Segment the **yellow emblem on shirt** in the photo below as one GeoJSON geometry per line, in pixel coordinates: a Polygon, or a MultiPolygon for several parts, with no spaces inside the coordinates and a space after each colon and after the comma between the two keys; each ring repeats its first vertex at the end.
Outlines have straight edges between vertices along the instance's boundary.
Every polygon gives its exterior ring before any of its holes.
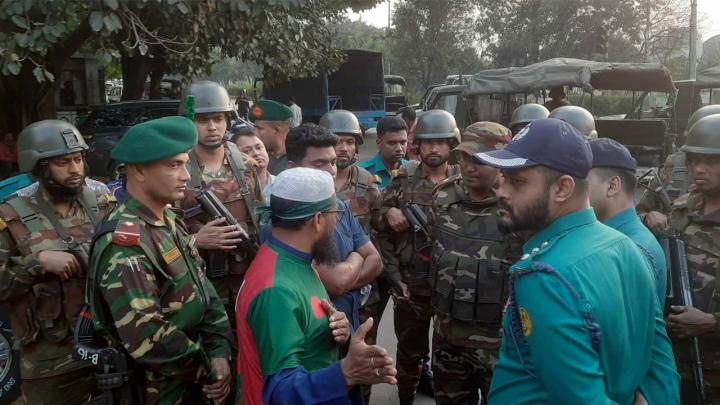
{"type": "Polygon", "coordinates": [[[173,246],[173,248],[163,254],[163,258],[168,265],[181,256],[181,254],[177,246],[173,246]]]}
{"type": "Polygon", "coordinates": [[[532,321],[528,312],[524,307],[519,307],[519,314],[522,326],[524,336],[528,337],[529,336],[531,335],[532,331],[532,321]]]}
{"type": "Polygon", "coordinates": [[[0,231],[1,231],[7,228],[7,225],[3,218],[0,218],[0,231]]]}

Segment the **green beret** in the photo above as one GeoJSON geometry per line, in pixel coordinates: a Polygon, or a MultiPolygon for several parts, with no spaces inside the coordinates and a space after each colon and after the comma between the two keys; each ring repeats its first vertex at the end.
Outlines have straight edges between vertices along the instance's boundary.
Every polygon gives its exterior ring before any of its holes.
{"type": "Polygon", "coordinates": [[[252,106],[250,113],[250,117],[253,122],[258,120],[273,121],[285,121],[289,119],[293,116],[292,110],[284,104],[271,100],[261,99],[252,106]]]}
{"type": "Polygon", "coordinates": [[[195,124],[187,118],[179,116],[169,116],[148,121],[135,125],[128,130],[111,152],[111,157],[117,161],[130,164],[140,164],[149,163],[187,152],[197,144],[198,136],[195,124]]]}

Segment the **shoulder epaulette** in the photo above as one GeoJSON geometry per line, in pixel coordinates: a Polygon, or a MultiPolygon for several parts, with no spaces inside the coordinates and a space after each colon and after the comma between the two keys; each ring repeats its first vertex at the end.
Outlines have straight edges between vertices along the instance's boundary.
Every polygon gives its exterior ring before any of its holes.
{"type": "Polygon", "coordinates": [[[138,217],[130,215],[122,214],[117,220],[112,236],[113,236],[112,243],[119,246],[124,246],[128,247],[140,245],[140,226],[138,217]]]}

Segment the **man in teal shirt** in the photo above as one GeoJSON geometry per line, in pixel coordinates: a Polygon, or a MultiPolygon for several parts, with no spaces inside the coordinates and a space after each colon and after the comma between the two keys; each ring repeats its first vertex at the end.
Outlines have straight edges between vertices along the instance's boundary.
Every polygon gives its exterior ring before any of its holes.
{"type": "Polygon", "coordinates": [[[401,118],[393,116],[394,117],[385,117],[380,120],[377,125],[377,141],[378,153],[370,159],[356,164],[374,175],[380,180],[380,189],[385,189],[398,171],[401,165],[407,162],[404,158],[407,151],[408,137],[407,130],[407,126],[401,118]]]}
{"type": "Polygon", "coordinates": [[[520,132],[504,150],[475,154],[478,161],[502,169],[503,179],[496,193],[499,200],[499,226],[506,231],[522,231],[530,238],[524,246],[522,259],[510,268],[508,279],[508,302],[503,319],[503,340],[489,395],[489,404],[631,404],[640,396],[651,399],[661,398],[661,403],[678,404],[677,375],[670,366],[651,371],[651,366],[672,355],[656,293],[650,265],[642,253],[628,237],[598,222],[589,204],[587,176],[593,162],[589,144],[575,128],[558,119],[536,120],[520,132]]]}
{"type": "Polygon", "coordinates": [[[592,168],[587,178],[590,189],[590,201],[598,220],[610,227],[623,233],[636,243],[650,261],[653,269],[653,277],[656,281],[657,294],[661,307],[664,307],[667,283],[667,266],[665,254],[656,238],[649,229],[644,226],[637,215],[634,206],[634,197],[637,181],[635,176],[637,165],[627,148],[612,139],[606,138],[600,138],[590,142],[593,158],[592,168]]]}

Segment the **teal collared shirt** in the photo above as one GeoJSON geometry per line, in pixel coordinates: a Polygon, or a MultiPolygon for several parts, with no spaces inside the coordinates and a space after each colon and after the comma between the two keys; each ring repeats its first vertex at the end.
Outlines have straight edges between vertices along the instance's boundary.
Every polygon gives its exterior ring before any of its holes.
{"type": "Polygon", "coordinates": [[[535,235],[525,244],[523,257],[509,271],[509,301],[503,319],[503,337],[499,360],[496,364],[489,397],[490,405],[544,404],[633,404],[636,390],[641,389],[647,398],[665,398],[662,403],[679,403],[671,398],[679,398],[679,380],[673,363],[670,342],[665,332],[665,325],[656,297],[655,285],[648,261],[633,242],[626,236],[597,221],[592,209],[584,209],[561,217],[535,235]],[[660,363],[664,365],[658,372],[650,372],[651,365],[660,363]]]}
{"type": "Polygon", "coordinates": [[[648,228],[643,225],[636,213],[635,208],[629,208],[622,211],[606,221],[606,225],[621,232],[626,235],[644,250],[652,261],[653,271],[653,275],[656,281],[657,293],[661,307],[664,307],[667,283],[667,268],[666,257],[657,239],[648,228]]]}
{"type": "MultiPolygon", "coordinates": [[[[374,157],[363,162],[357,163],[357,166],[365,169],[372,174],[380,178],[380,189],[385,189],[390,183],[393,177],[394,177],[392,173],[388,171],[379,153],[376,153],[374,157]]],[[[407,161],[406,159],[402,159],[400,165],[404,165],[407,161]]]]}

